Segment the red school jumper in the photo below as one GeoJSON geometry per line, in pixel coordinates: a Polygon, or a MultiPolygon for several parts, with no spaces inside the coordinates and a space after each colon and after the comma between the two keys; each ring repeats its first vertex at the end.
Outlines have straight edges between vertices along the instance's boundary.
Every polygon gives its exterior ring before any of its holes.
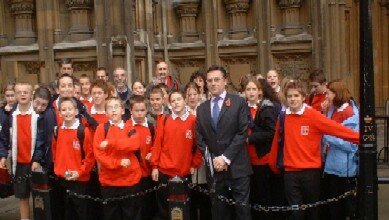
{"type": "Polygon", "coordinates": [[[114,125],[110,125],[106,138],[105,135],[104,124],[100,124],[97,128],[95,133],[93,146],[96,159],[99,165],[99,180],[102,186],[132,186],[140,182],[142,172],[138,160],[134,153],[139,150],[140,144],[140,136],[122,122],[121,127],[114,125]],[[120,164],[122,159],[130,159],[130,167],[122,167],[120,164]],[[108,146],[104,149],[100,149],[100,143],[105,140],[108,140],[108,146]]]}
{"type": "Polygon", "coordinates": [[[195,145],[195,116],[191,115],[187,111],[187,118],[183,121],[181,116],[174,119],[169,115],[165,122],[165,115],[158,122],[158,123],[155,141],[152,148],[151,164],[153,168],[157,168],[160,172],[169,176],[184,176],[190,174],[190,168],[199,168],[202,162],[202,155],[195,145]]]}
{"type": "MultiPolygon", "coordinates": [[[[300,171],[304,169],[317,168],[321,168],[322,163],[321,152],[321,140],[323,135],[327,134],[338,137],[353,143],[359,143],[359,133],[352,130],[332,120],[327,118],[319,112],[304,104],[303,107],[298,114],[285,114],[284,131],[284,155],[283,159],[285,171],[300,171]]],[[[269,157],[269,165],[272,170],[277,173],[279,172],[276,165],[278,150],[279,126],[279,121],[277,121],[276,130],[269,157]]]]}
{"type": "Polygon", "coordinates": [[[17,157],[17,163],[26,164],[30,164],[31,162],[32,155],[31,154],[32,143],[31,142],[31,114],[28,114],[22,115],[21,114],[16,116],[17,118],[17,146],[18,150],[17,157]]]}
{"type": "Polygon", "coordinates": [[[150,162],[145,159],[148,153],[150,153],[153,142],[151,133],[146,119],[145,123],[141,124],[137,124],[131,119],[127,121],[125,126],[127,127],[128,125],[129,129],[135,129],[137,134],[139,135],[140,141],[140,166],[142,170],[142,177],[147,177],[151,176],[151,167],[150,162]]]}
{"type": "Polygon", "coordinates": [[[77,127],[80,125],[79,120],[78,119],[74,126],[67,128],[63,126],[59,126],[57,133],[57,138],[53,138],[52,148],[52,152],[54,164],[54,171],[56,175],[62,178],[65,178],[65,173],[67,170],[78,171],[79,175],[78,181],[84,182],[89,181],[91,171],[94,165],[95,161],[92,148],[92,135],[89,129],[86,126],[84,131],[85,133],[83,145],[84,146],[80,146],[80,142],[77,136],[77,127]],[[81,147],[83,148],[84,154],[84,159],[82,156],[81,147]]]}
{"type": "Polygon", "coordinates": [[[326,100],[326,94],[325,92],[323,93],[315,93],[313,96],[312,103],[309,103],[309,99],[311,94],[308,94],[306,97],[306,103],[310,105],[313,109],[315,109],[320,112],[322,112],[322,108],[321,104],[326,100]]]}

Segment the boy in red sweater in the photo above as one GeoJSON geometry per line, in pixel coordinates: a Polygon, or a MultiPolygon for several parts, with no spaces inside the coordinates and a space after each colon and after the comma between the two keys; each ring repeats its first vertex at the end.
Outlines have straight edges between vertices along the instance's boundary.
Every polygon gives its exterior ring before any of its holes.
{"type": "MultiPolygon", "coordinates": [[[[185,97],[183,93],[179,91],[176,91],[171,93],[169,98],[172,109],[172,115],[162,117],[158,122],[156,136],[151,152],[151,165],[153,166],[152,175],[153,180],[163,183],[167,183],[169,179],[175,176],[179,176],[189,180],[191,174],[193,174],[195,168],[199,168],[202,162],[202,157],[200,152],[195,145],[195,116],[190,114],[189,110],[185,102],[185,97]]],[[[168,219],[168,208],[167,199],[168,193],[167,189],[160,189],[157,193],[158,212],[156,218],[159,219],[168,219]]]]}
{"type": "MultiPolygon", "coordinates": [[[[327,134],[341,138],[354,143],[359,143],[359,133],[341,125],[327,118],[319,112],[315,110],[303,103],[306,94],[302,82],[294,80],[287,83],[285,87],[285,94],[288,106],[285,113],[282,112],[277,122],[275,135],[272,144],[272,148],[269,154],[269,165],[273,171],[278,172],[279,167],[284,170],[284,187],[287,200],[290,205],[298,205],[317,202],[320,194],[320,182],[322,161],[321,154],[321,140],[323,135],[327,134]],[[283,131],[280,135],[280,130],[283,131]]],[[[293,211],[290,219],[305,219],[305,211],[293,211]]],[[[317,208],[312,208],[307,210],[308,214],[307,219],[318,219],[317,208]]]]}
{"type": "Polygon", "coordinates": [[[170,114],[170,111],[169,113],[168,108],[165,108],[164,101],[164,93],[160,86],[158,85],[156,86],[155,86],[151,89],[149,97],[150,107],[149,111],[148,118],[153,120],[155,125],[157,125],[157,121],[164,115],[170,114]]]}
{"type": "Polygon", "coordinates": [[[93,118],[99,123],[97,124],[103,124],[107,122],[108,122],[108,118],[106,114],[105,107],[106,100],[108,97],[108,87],[104,80],[97,79],[93,84],[91,88],[91,93],[93,100],[93,104],[91,107],[90,113],[93,118]]]}
{"type": "MultiPolygon", "coordinates": [[[[135,96],[130,99],[131,119],[126,121],[126,127],[128,126],[130,130],[134,128],[140,139],[140,164],[142,171],[142,178],[140,182],[140,186],[142,190],[150,189],[155,185],[151,178],[151,166],[149,162],[150,157],[152,153],[150,153],[153,142],[155,130],[154,125],[148,121],[146,117],[147,113],[147,101],[144,97],[140,96],[135,96]]],[[[152,219],[153,215],[156,210],[155,197],[155,193],[149,193],[142,198],[142,219],[152,219]]]]}
{"type": "Polygon", "coordinates": [[[81,95],[79,99],[88,109],[89,110],[90,110],[93,104],[93,99],[91,95],[91,80],[89,76],[83,73],[79,79],[79,82],[81,86],[81,95]]]}
{"type": "MultiPolygon", "coordinates": [[[[59,177],[61,185],[66,189],[74,193],[85,194],[87,189],[87,183],[90,177],[90,173],[95,163],[92,147],[92,135],[89,129],[83,126],[76,117],[78,113],[76,101],[72,98],[62,98],[59,104],[59,108],[60,114],[63,119],[63,124],[59,126],[53,141],[52,152],[54,164],[54,172],[59,177]]],[[[87,219],[88,215],[87,208],[87,200],[81,199],[67,195],[65,199],[65,219],[87,219]]]]}
{"type": "Polygon", "coordinates": [[[324,74],[322,70],[314,70],[309,76],[309,84],[311,87],[311,91],[309,95],[307,95],[305,100],[307,104],[313,108],[314,109],[320,112],[325,113],[326,110],[328,106],[328,102],[326,100],[326,92],[327,88],[326,84],[326,79],[324,74]]]}
{"type": "MultiPolygon", "coordinates": [[[[38,114],[33,109],[33,105],[31,101],[32,93],[32,86],[27,83],[17,83],[15,86],[16,99],[18,104],[15,110],[11,111],[9,120],[3,125],[0,140],[0,167],[6,169],[6,159],[8,155],[9,146],[11,147],[12,171],[16,178],[20,177],[24,177],[29,174],[34,170],[40,167],[40,165],[36,159],[34,153],[36,139],[38,114]]],[[[31,189],[31,182],[29,178],[25,180],[15,182],[14,187],[15,197],[19,199],[20,215],[20,219],[29,219],[30,208],[29,205],[29,201],[31,189]]]]}
{"type": "MultiPolygon", "coordinates": [[[[139,182],[142,176],[142,171],[136,154],[139,150],[140,146],[140,136],[135,129],[125,125],[122,119],[125,110],[122,101],[118,98],[111,98],[106,101],[106,111],[109,118],[108,124],[100,124],[95,133],[93,146],[95,155],[99,168],[99,178],[101,186],[101,193],[104,198],[109,198],[132,194],[136,193],[139,189],[139,182]],[[109,125],[107,130],[105,129],[109,125]]],[[[117,220],[124,219],[141,219],[141,208],[139,203],[133,197],[128,199],[116,201],[111,201],[104,205],[104,219],[110,220],[113,219],[117,220]]]]}

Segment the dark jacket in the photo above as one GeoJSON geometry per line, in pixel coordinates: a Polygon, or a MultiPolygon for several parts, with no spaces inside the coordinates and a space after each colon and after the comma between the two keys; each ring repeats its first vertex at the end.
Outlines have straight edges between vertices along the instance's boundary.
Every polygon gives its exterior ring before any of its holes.
{"type": "Polygon", "coordinates": [[[272,141],[274,136],[275,128],[276,123],[279,112],[281,108],[280,104],[276,102],[272,102],[267,99],[265,99],[258,104],[259,108],[255,116],[252,126],[253,133],[248,137],[249,144],[254,144],[256,149],[257,155],[258,157],[262,157],[270,152],[272,141]]]}
{"type": "Polygon", "coordinates": [[[248,176],[252,174],[252,170],[245,142],[246,142],[248,122],[248,116],[247,105],[243,98],[227,93],[226,97],[220,110],[218,123],[215,129],[212,123],[210,104],[210,99],[201,104],[197,109],[196,134],[197,145],[204,155],[205,147],[208,146],[211,154],[215,157],[223,154],[228,159],[231,161],[227,172],[218,172],[214,175],[216,179],[223,179],[227,173],[228,178],[239,178],[248,176]]]}

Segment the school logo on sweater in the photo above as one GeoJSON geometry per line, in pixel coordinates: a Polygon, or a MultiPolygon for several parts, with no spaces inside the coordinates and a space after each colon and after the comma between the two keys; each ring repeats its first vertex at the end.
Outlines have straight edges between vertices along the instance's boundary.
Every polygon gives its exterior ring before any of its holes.
{"type": "Polygon", "coordinates": [[[80,150],[80,144],[78,140],[73,140],[73,148],[77,150],[80,150]]]}
{"type": "Polygon", "coordinates": [[[147,146],[149,144],[151,144],[151,136],[147,136],[146,138],[146,142],[147,146]]]}
{"type": "Polygon", "coordinates": [[[308,135],[309,131],[309,126],[301,126],[301,135],[305,135],[304,136],[308,135]]]}
{"type": "Polygon", "coordinates": [[[186,130],[186,138],[188,139],[192,139],[192,131],[190,130],[186,130]]]}

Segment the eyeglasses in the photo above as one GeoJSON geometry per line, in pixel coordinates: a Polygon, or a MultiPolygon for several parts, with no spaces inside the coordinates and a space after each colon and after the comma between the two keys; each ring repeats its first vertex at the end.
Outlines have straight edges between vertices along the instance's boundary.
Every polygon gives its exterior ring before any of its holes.
{"type": "Polygon", "coordinates": [[[222,79],[223,78],[217,77],[213,78],[206,79],[206,82],[209,83],[215,82],[216,83],[220,82],[222,79]]]}
{"type": "Polygon", "coordinates": [[[106,109],[111,111],[114,110],[120,110],[122,108],[121,105],[115,104],[117,105],[108,105],[106,108],[106,109]]]}
{"type": "Polygon", "coordinates": [[[17,91],[16,94],[21,95],[26,95],[30,93],[29,91],[17,91]]]}

